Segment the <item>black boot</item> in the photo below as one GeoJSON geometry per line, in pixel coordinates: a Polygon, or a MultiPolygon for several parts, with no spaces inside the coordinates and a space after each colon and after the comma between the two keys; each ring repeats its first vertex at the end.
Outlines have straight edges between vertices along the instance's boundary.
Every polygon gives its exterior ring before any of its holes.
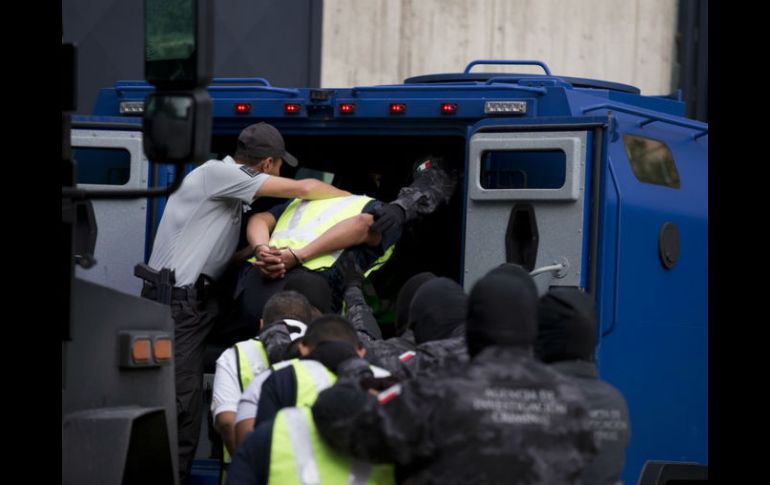
{"type": "Polygon", "coordinates": [[[448,202],[454,192],[457,182],[456,177],[449,174],[440,166],[440,162],[435,159],[426,159],[417,165],[412,183],[407,187],[401,189],[397,199],[392,202],[403,209],[406,216],[405,221],[411,221],[419,215],[431,214],[440,204],[448,202]]]}

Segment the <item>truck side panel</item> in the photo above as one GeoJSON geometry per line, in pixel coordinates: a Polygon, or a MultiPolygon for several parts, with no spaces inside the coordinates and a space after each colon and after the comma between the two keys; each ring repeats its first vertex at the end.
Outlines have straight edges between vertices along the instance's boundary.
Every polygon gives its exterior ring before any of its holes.
{"type": "MultiPolygon", "coordinates": [[[[638,117],[620,114],[610,126],[608,154],[604,167],[602,229],[599,256],[599,297],[600,341],[598,356],[601,375],[621,390],[628,401],[632,428],[632,437],[623,478],[628,483],[634,483],[646,460],[665,460],[707,463],[708,438],[707,373],[708,298],[707,231],[707,137],[694,141],[692,131],[660,123],[640,127],[638,117]],[[629,155],[633,142],[646,143],[661,154],[669,149],[675,164],[679,187],[671,178],[670,169],[648,157],[651,168],[667,172],[650,175],[661,178],[658,184],[641,181],[633,169],[629,155]],[[669,269],[664,264],[660,252],[661,232],[667,222],[673,224],[679,233],[678,258],[669,269]]],[[[672,244],[670,235],[664,238],[672,244]]]]}

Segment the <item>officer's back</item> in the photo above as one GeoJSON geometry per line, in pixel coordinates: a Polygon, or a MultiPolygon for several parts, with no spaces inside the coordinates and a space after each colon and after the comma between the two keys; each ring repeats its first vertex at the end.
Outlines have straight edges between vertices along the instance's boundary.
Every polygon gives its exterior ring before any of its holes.
{"type": "Polygon", "coordinates": [[[554,288],[539,301],[539,329],[536,351],[537,356],[552,368],[571,378],[584,394],[588,408],[591,426],[599,452],[595,459],[588,465],[583,475],[583,482],[587,484],[608,485],[618,483],[624,467],[625,450],[630,439],[630,429],[627,405],[621,393],[613,386],[599,378],[597,368],[593,358],[596,341],[596,316],[593,302],[589,296],[573,288],[554,288]]]}
{"type": "Polygon", "coordinates": [[[335,386],[320,395],[312,411],[319,431],[335,447],[360,459],[398,463],[399,475],[413,483],[579,483],[581,473],[596,451],[581,393],[568,379],[533,358],[532,347],[537,331],[537,293],[533,281],[523,269],[516,274],[490,274],[476,284],[470,295],[466,336],[470,358],[470,363],[457,363],[422,377],[402,382],[397,388],[384,392],[377,401],[344,385],[335,386]]]}

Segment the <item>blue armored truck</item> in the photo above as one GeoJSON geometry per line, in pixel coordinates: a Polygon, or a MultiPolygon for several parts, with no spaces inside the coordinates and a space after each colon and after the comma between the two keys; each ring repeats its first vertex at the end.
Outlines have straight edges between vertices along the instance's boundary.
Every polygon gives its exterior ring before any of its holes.
{"type": "MultiPolygon", "coordinates": [[[[628,402],[632,432],[623,477],[624,483],[663,483],[664,477],[697,478],[706,476],[708,444],[707,362],[708,308],[708,125],[685,117],[681,95],[646,96],[635,87],[611,82],[554,75],[543,62],[480,60],[469,63],[463,72],[412,77],[400,84],[331,89],[275,87],[262,78],[215,78],[208,89],[213,102],[212,159],[233,152],[237,135],[245,126],[262,120],[272,124],[284,135],[288,150],[300,159],[300,167],[283,166],[283,175],[298,178],[316,177],[358,194],[374,186],[368,194],[387,201],[407,182],[413,162],[423,154],[439,156],[461,177],[452,201],[405,235],[387,269],[373,276],[378,310],[385,321],[399,287],[412,274],[424,270],[455,279],[468,290],[485,272],[504,262],[518,263],[532,272],[541,293],[553,286],[581,287],[595,298],[599,318],[597,359],[602,377],[621,390],[628,402]],[[479,72],[499,70],[502,65],[535,65],[543,74],[479,72]]],[[[78,163],[78,182],[82,187],[130,190],[168,184],[182,174],[146,159],[142,149],[141,120],[144,98],[155,89],[142,81],[122,81],[102,90],[91,116],[73,117],[72,154],[78,163]]],[[[140,199],[129,201],[93,201],[98,231],[94,266],[88,270],[78,269],[77,277],[138,296],[141,281],[133,275],[134,264],[148,260],[156,228],[164,209],[164,199],[140,199]]]]}

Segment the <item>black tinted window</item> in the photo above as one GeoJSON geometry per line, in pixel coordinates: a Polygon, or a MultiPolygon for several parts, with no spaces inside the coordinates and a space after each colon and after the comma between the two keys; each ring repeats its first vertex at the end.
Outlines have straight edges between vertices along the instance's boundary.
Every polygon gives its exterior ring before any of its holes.
{"type": "Polygon", "coordinates": [[[566,154],[560,150],[546,150],[544,151],[488,151],[483,153],[481,164],[481,186],[485,189],[558,189],[564,186],[566,175],[566,154]]]}
{"type": "Polygon", "coordinates": [[[77,164],[77,183],[88,184],[123,185],[127,183],[130,177],[130,154],[126,149],[104,148],[73,148],[73,158],[77,164]]]}
{"type": "Polygon", "coordinates": [[[680,179],[677,168],[670,150],[666,144],[657,140],[626,134],[624,138],[625,149],[633,171],[639,181],[674,188],[680,188],[680,179]]]}

